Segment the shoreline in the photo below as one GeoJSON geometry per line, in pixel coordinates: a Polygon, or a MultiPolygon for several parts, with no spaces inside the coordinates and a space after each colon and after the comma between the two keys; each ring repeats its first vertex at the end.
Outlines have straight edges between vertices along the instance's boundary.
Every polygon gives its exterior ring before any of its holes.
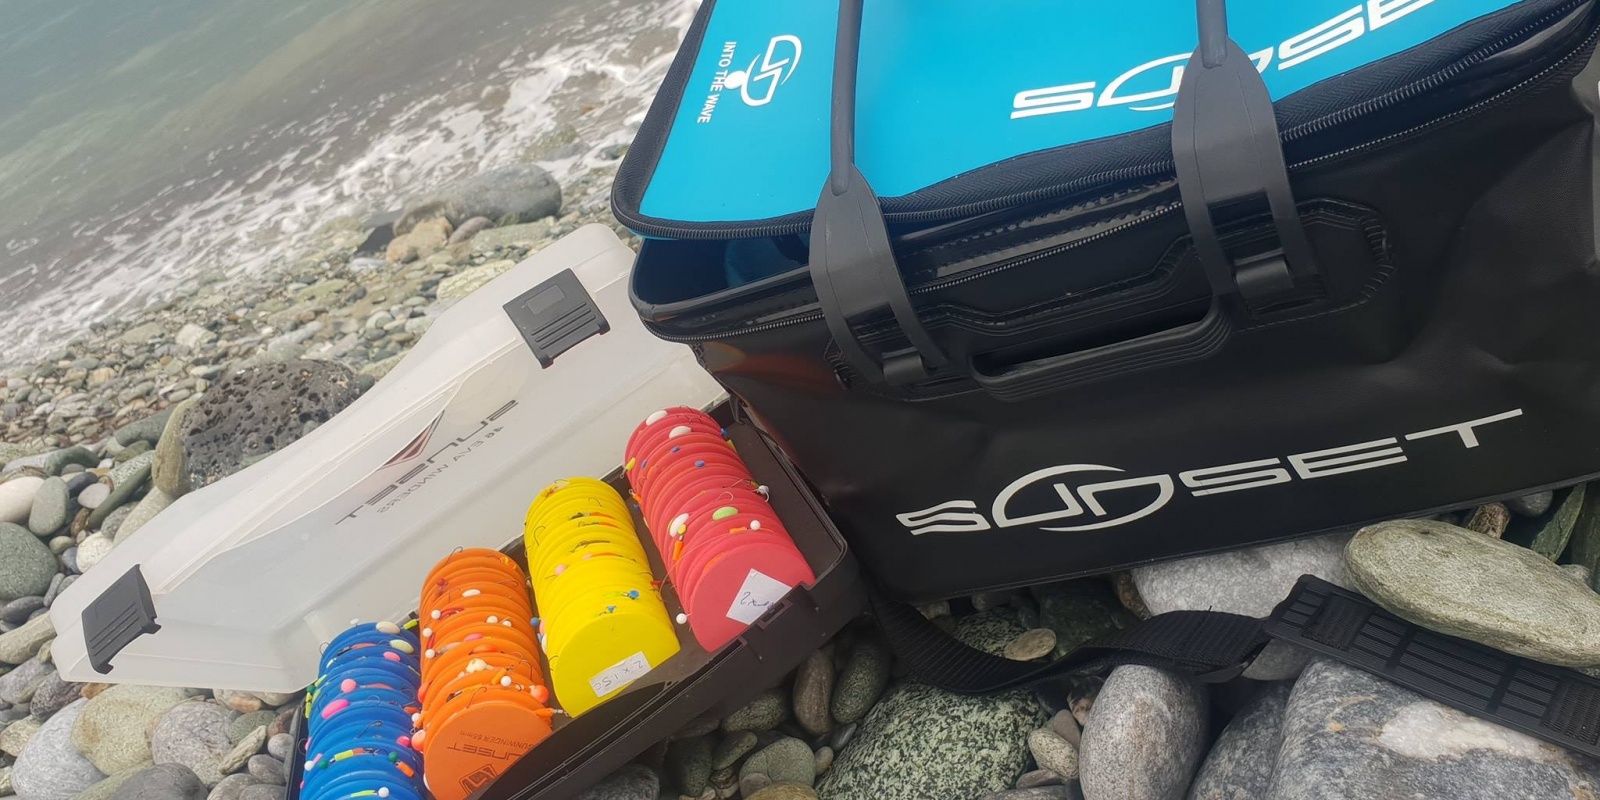
{"type": "Polygon", "coordinates": [[[298,242],[293,262],[257,275],[232,278],[204,276],[165,299],[109,322],[95,322],[60,348],[23,363],[0,366],[0,463],[65,447],[97,444],[120,428],[204,393],[222,377],[244,367],[299,359],[335,361],[375,380],[387,373],[451,303],[557,239],[588,223],[606,224],[626,240],[634,238],[595,197],[595,186],[608,185],[616,163],[561,186],[569,201],[557,216],[523,224],[486,229],[464,241],[404,264],[385,260],[384,255],[356,252],[376,228],[356,218],[333,218],[298,242]]]}

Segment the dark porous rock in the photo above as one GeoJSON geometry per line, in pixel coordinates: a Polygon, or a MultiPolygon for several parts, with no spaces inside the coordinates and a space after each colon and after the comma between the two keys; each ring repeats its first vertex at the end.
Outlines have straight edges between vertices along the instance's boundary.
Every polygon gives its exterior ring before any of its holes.
{"type": "Polygon", "coordinates": [[[41,541],[26,528],[11,523],[0,523],[0,602],[8,602],[23,597],[44,595],[57,571],[56,558],[45,543],[41,541]]]}
{"type": "Polygon", "coordinates": [[[205,800],[208,791],[194,772],[181,764],[164,763],[147,768],[127,778],[110,796],[111,800],[205,800]]]}
{"type": "Polygon", "coordinates": [[[739,779],[742,783],[752,774],[764,775],[771,783],[796,783],[811,785],[816,775],[814,754],[805,742],[791,737],[784,737],[770,744],[750,756],[739,769],[739,779]]]}
{"type": "MultiPolygon", "coordinates": [[[[1029,692],[1017,691],[988,696],[958,695],[908,680],[889,689],[864,720],[848,747],[837,753],[832,769],[818,780],[818,794],[830,800],[911,800],[969,798],[1009,789],[1028,764],[1027,733],[1045,722],[1046,715],[1029,692]]],[[[1022,629],[1005,617],[989,612],[960,619],[955,635],[969,645],[995,653],[1022,629]]]]}
{"type": "Polygon", "coordinates": [[[788,693],[780,689],[773,689],[762,693],[749,703],[723,720],[722,725],[723,732],[732,733],[744,731],[760,731],[771,730],[789,718],[790,703],[788,693]]]}
{"type": "Polygon", "coordinates": [[[1086,797],[1129,798],[1136,800],[1182,800],[1203,754],[1207,734],[1208,708],[1205,688],[1191,678],[1145,666],[1127,665],[1114,669],[1095,700],[1083,732],[1079,755],[1080,780],[1086,797]]]}
{"type": "Polygon", "coordinates": [[[1348,798],[1448,798],[1452,800],[1505,800],[1509,798],[1588,798],[1600,784],[1600,764],[1529,736],[1469,716],[1423,698],[1361,670],[1328,661],[1317,661],[1297,681],[1284,715],[1282,746],[1268,797],[1278,800],[1344,800],[1348,798]]]}
{"type": "Polygon", "coordinates": [[[1286,682],[1265,687],[1233,718],[1206,757],[1189,793],[1189,800],[1267,800],[1283,736],[1283,719],[1292,686],[1286,682]]]}
{"type": "Polygon", "coordinates": [[[888,683],[892,666],[892,656],[886,644],[874,636],[865,636],[858,639],[849,650],[849,655],[834,685],[830,709],[834,722],[847,724],[861,721],[879,699],[888,683]]]}
{"type": "Polygon", "coordinates": [[[408,203],[402,215],[394,224],[394,233],[404,235],[425,220],[441,217],[448,219],[453,226],[462,224],[474,217],[486,217],[498,225],[510,225],[558,215],[561,207],[561,187],[547,171],[534,165],[514,165],[482,172],[477,175],[448,185],[433,193],[408,203]]]}
{"type": "Polygon", "coordinates": [[[753,732],[745,731],[726,735],[718,744],[713,752],[711,760],[711,766],[713,770],[725,769],[733,766],[741,759],[756,749],[760,740],[757,734],[753,732]]]}
{"type": "Polygon", "coordinates": [[[833,661],[829,653],[820,650],[811,654],[797,671],[794,684],[794,718],[804,730],[813,736],[824,736],[831,731],[833,722],[830,710],[834,680],[834,670],[833,661]]]}
{"type": "Polygon", "coordinates": [[[57,672],[51,671],[37,688],[30,704],[30,714],[36,719],[44,721],[82,696],[83,684],[64,680],[57,672]]]}
{"type": "Polygon", "coordinates": [[[28,521],[28,529],[37,536],[50,537],[65,528],[73,515],[72,498],[67,482],[59,477],[46,478],[35,493],[28,521]]]}
{"type": "Polygon", "coordinates": [[[704,792],[709,785],[710,774],[713,770],[712,764],[713,744],[710,736],[700,736],[670,742],[665,756],[665,770],[668,781],[684,795],[697,796],[704,792]]]}
{"type": "Polygon", "coordinates": [[[185,416],[184,446],[189,483],[196,488],[204,487],[299,439],[308,423],[325,423],[359,396],[355,374],[347,367],[326,361],[290,361],[247,368],[221,379],[185,416]]]}
{"type": "Polygon", "coordinates": [[[1400,617],[1436,631],[1465,638],[1549,664],[1580,666],[1600,665],[1600,596],[1545,558],[1525,548],[1445,523],[1428,520],[1397,520],[1363,528],[1348,544],[1344,557],[1351,580],[1362,593],[1400,617]]]}
{"type": "Polygon", "coordinates": [[[1508,509],[1522,516],[1533,517],[1541,516],[1549,510],[1553,504],[1554,492],[1547,490],[1507,500],[1506,505],[1508,509]]]}
{"type": "Polygon", "coordinates": [[[1083,794],[1076,786],[1068,785],[1050,785],[1036,787],[1010,790],[983,795],[979,800],[1083,800],[1083,794]]]}
{"type": "Polygon", "coordinates": [[[631,764],[622,768],[579,796],[574,800],[657,800],[660,792],[660,781],[658,776],[647,767],[639,764],[631,764]]]}
{"type": "Polygon", "coordinates": [[[1586,489],[1584,507],[1570,538],[1570,563],[1578,564],[1588,568],[1592,576],[1600,574],[1600,486],[1595,486],[1591,492],[1586,489]]]}
{"type": "Polygon", "coordinates": [[[44,597],[37,595],[31,595],[13,600],[0,607],[0,619],[17,625],[25,622],[38,610],[46,607],[44,597]]]}
{"type": "Polygon", "coordinates": [[[1040,610],[1040,625],[1056,632],[1055,654],[1062,655],[1089,641],[1118,629],[1117,617],[1124,612],[1111,587],[1101,580],[1090,579],[1065,582],[1035,588],[1040,610]]]}
{"type": "Polygon", "coordinates": [[[152,445],[157,443],[164,429],[172,410],[168,409],[124,426],[113,433],[113,437],[117,443],[125,447],[131,446],[136,442],[142,441],[152,445]]]}

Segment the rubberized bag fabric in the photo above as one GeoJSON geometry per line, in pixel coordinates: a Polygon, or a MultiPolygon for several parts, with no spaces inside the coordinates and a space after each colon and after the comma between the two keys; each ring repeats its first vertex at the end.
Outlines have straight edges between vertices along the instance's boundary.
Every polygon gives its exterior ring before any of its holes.
{"type": "Polygon", "coordinates": [[[1594,0],[1234,1],[1224,33],[1188,0],[981,4],[865,0],[858,26],[802,4],[707,1],[617,180],[617,216],[647,236],[633,274],[634,305],[655,335],[687,344],[815,485],[856,552],[891,596],[915,601],[1054,580],[1458,507],[1600,476],[1600,266],[1597,262],[1594,149],[1600,86],[1594,0]],[[878,192],[858,220],[839,207],[850,165],[878,192]],[[1254,104],[1242,57],[1272,97],[1254,104]],[[856,63],[855,81],[839,81],[839,63],[856,63]]]}

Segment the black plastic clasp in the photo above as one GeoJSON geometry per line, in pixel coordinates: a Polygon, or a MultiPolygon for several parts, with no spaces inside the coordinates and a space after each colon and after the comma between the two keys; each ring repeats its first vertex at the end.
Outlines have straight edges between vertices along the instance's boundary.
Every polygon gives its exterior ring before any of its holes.
{"type": "Polygon", "coordinates": [[[609,324],[575,273],[568,268],[503,305],[504,309],[543,368],[548,368],[557,357],[591,336],[608,333],[609,324]]]}
{"type": "Polygon", "coordinates": [[[809,271],[829,328],[847,363],[868,379],[901,386],[927,379],[931,372],[949,361],[917,316],[892,251],[878,197],[854,163],[854,138],[856,83],[862,0],[842,0],[838,25],[831,107],[831,173],[821,193],[813,220],[809,271]],[[891,317],[898,325],[901,336],[892,337],[910,345],[871,355],[856,333],[861,325],[891,317]]]}
{"type": "Polygon", "coordinates": [[[104,592],[83,610],[81,617],[87,655],[93,668],[101,674],[108,674],[112,669],[111,660],[130,643],[142,635],[155,633],[160,630],[152,598],[139,566],[135,566],[109,586],[104,592]]]}
{"type": "Polygon", "coordinates": [[[1172,142],[1180,193],[1193,240],[1213,291],[1220,297],[1238,293],[1247,301],[1262,301],[1290,291],[1317,274],[1317,266],[1292,194],[1271,96],[1253,60],[1228,36],[1224,0],[1197,0],[1200,44],[1185,69],[1175,105],[1172,142]],[[1218,230],[1226,224],[1264,214],[1271,216],[1276,235],[1264,244],[1257,244],[1243,252],[1229,252],[1218,230]]]}

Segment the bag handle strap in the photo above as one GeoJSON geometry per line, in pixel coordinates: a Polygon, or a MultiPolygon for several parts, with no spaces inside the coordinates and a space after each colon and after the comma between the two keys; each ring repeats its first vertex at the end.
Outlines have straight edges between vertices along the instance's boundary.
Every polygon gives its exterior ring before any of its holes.
{"type": "Polygon", "coordinates": [[[1085,645],[1053,663],[1014,662],[973,648],[945,633],[910,606],[872,594],[872,609],[892,650],[922,682],[960,694],[981,694],[1023,688],[1062,678],[1084,676],[1124,664],[1144,664],[1187,674],[1209,683],[1238,677],[1272,639],[1299,646],[1368,672],[1458,710],[1592,757],[1600,757],[1600,680],[1571,669],[1544,664],[1410,624],[1358,594],[1306,574],[1266,620],[1219,612],[1183,611],[1158,615],[1085,645]]]}
{"type": "Polygon", "coordinates": [[[856,90],[863,0],[840,0],[832,91],[830,139],[830,172],[813,217],[809,272],[828,326],[847,362],[869,380],[904,385],[927,379],[932,372],[949,361],[916,314],[892,251],[887,228],[876,194],[855,164],[854,142],[856,90]],[[891,313],[909,345],[872,355],[855,333],[858,326],[885,316],[891,313]]]}
{"type": "MultiPolygon", "coordinates": [[[[1239,295],[1248,303],[1265,303],[1287,295],[1318,295],[1315,260],[1291,191],[1271,97],[1253,61],[1227,34],[1225,0],[1196,0],[1199,45],[1185,70],[1175,103],[1172,143],[1179,188],[1196,249],[1216,297],[1239,295]],[[1270,242],[1232,251],[1224,245],[1219,227],[1269,211],[1277,234],[1270,242]]],[[[924,381],[950,361],[916,313],[895,258],[877,195],[855,164],[854,134],[863,0],[840,0],[831,100],[830,171],[813,216],[809,272],[829,330],[847,363],[868,380],[898,386],[924,381]],[[876,353],[856,333],[865,325],[892,318],[898,329],[876,353]]]]}

